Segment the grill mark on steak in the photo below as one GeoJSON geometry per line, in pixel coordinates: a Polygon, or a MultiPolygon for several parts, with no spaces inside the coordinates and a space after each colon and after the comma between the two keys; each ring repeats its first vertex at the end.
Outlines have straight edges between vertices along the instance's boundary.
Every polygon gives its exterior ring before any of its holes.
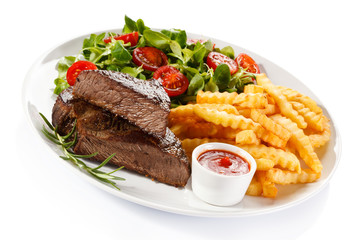
{"type": "Polygon", "coordinates": [[[167,117],[170,111],[170,99],[160,83],[156,80],[142,80],[134,78],[127,74],[103,70],[89,70],[80,72],[75,85],[73,94],[75,98],[80,98],[96,106],[107,109],[109,111],[126,119],[148,133],[158,137],[164,137],[168,121],[167,117]]]}
{"type": "Polygon", "coordinates": [[[54,124],[58,123],[59,128],[65,135],[72,129],[67,127],[70,123],[77,119],[76,131],[78,132],[78,140],[73,150],[77,154],[85,155],[97,152],[99,153],[91,160],[102,161],[115,152],[117,154],[111,159],[110,163],[118,166],[123,166],[128,169],[150,177],[167,184],[175,186],[185,186],[190,175],[190,165],[184,150],[182,148],[181,143],[174,135],[169,128],[166,128],[166,133],[164,137],[155,137],[145,133],[138,127],[117,115],[79,99],[71,99],[71,88],[60,94],[53,108],[52,120],[54,124]]]}

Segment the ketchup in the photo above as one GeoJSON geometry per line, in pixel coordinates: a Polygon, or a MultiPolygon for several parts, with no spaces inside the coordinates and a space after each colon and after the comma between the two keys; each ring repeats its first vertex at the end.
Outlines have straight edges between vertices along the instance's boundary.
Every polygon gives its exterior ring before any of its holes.
{"type": "Polygon", "coordinates": [[[208,150],[199,155],[198,160],[201,165],[210,170],[217,173],[230,176],[236,176],[245,174],[250,171],[250,165],[245,159],[238,155],[228,151],[222,150],[208,150]]]}

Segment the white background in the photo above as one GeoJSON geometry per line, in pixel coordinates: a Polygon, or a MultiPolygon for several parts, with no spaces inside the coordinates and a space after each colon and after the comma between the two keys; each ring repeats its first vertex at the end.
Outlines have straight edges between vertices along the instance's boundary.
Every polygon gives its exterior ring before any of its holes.
{"type": "Polygon", "coordinates": [[[0,239],[202,239],[309,239],[358,238],[359,221],[350,218],[360,215],[359,180],[360,161],[359,156],[359,108],[360,66],[359,7],[356,1],[219,1],[115,1],[110,0],[102,1],[7,1],[1,4],[0,15],[1,36],[0,40],[1,92],[1,143],[0,198],[0,239]],[[178,215],[151,209],[117,198],[94,187],[78,177],[43,148],[39,138],[29,129],[30,125],[26,121],[21,104],[21,88],[23,80],[32,63],[44,52],[61,43],[77,36],[107,29],[123,27],[125,13],[133,19],[142,18],[147,26],[155,28],[178,28],[224,40],[259,54],[287,70],[307,85],[322,101],[334,118],[342,139],[342,154],[340,163],[328,186],[314,197],[295,207],[266,215],[242,218],[209,218],[178,215]]]}

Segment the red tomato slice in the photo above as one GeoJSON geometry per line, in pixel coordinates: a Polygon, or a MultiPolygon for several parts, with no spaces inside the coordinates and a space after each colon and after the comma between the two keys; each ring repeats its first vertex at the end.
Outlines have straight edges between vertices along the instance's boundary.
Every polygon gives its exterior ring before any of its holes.
{"type": "Polygon", "coordinates": [[[72,86],[75,84],[77,76],[79,75],[81,71],[86,70],[96,70],[97,68],[95,64],[91,62],[87,61],[77,61],[71,65],[67,71],[67,73],[66,78],[69,85],[72,86]]]}
{"type": "Polygon", "coordinates": [[[139,36],[138,32],[134,32],[127,34],[119,35],[108,37],[103,40],[106,43],[110,43],[113,37],[116,40],[121,40],[125,43],[131,43],[131,46],[136,46],[138,41],[139,36]]]}
{"type": "Polygon", "coordinates": [[[229,66],[231,75],[237,72],[238,70],[238,66],[236,62],[234,60],[227,56],[223,54],[216,52],[210,52],[207,57],[207,62],[206,60],[207,65],[215,71],[218,65],[222,64],[226,64],[229,66]]]}
{"type": "Polygon", "coordinates": [[[145,69],[151,71],[155,71],[160,67],[168,64],[168,59],[165,53],[158,49],[153,47],[142,47],[134,49],[133,54],[133,61],[136,65],[141,66],[145,69]]]}
{"type": "Polygon", "coordinates": [[[243,68],[248,72],[257,74],[260,73],[260,70],[258,65],[251,57],[244,53],[240,53],[236,58],[235,60],[238,65],[243,68]]]}
{"type": "Polygon", "coordinates": [[[168,66],[163,66],[159,68],[154,72],[153,77],[153,78],[158,80],[163,86],[165,90],[169,96],[170,97],[178,96],[186,91],[189,85],[189,82],[186,76],[180,72],[180,71],[173,67],[166,65],[168,66]]]}

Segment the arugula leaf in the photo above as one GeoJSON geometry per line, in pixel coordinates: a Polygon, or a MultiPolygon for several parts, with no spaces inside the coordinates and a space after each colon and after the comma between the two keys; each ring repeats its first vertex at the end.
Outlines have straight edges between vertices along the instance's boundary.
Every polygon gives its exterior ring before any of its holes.
{"type": "Polygon", "coordinates": [[[106,33],[102,33],[98,35],[94,34],[91,34],[89,38],[85,38],[83,42],[83,54],[86,60],[90,60],[90,58],[97,58],[93,55],[98,55],[102,53],[99,53],[95,50],[99,47],[104,47],[104,43],[103,40],[105,37],[106,33]]]}
{"type": "Polygon", "coordinates": [[[92,51],[86,50],[89,48],[94,46],[96,41],[96,34],[91,34],[89,38],[85,38],[83,42],[83,49],[86,49],[84,50],[83,50],[83,54],[85,58],[85,59],[89,60],[91,52],[92,51]]]}

